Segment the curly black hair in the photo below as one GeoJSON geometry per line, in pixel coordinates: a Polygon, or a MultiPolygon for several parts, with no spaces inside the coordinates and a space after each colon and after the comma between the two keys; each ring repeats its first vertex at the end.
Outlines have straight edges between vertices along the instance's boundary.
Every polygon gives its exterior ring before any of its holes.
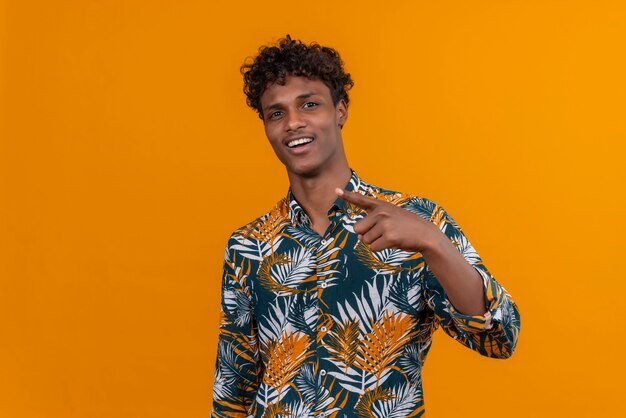
{"type": "Polygon", "coordinates": [[[284,86],[286,76],[290,75],[307,77],[307,78],[321,81],[329,88],[334,106],[343,99],[347,106],[349,102],[348,91],[353,87],[354,83],[349,73],[344,72],[343,63],[337,51],[332,48],[321,46],[314,42],[308,45],[304,44],[300,41],[291,39],[290,35],[280,39],[275,46],[262,46],[259,50],[259,54],[254,58],[248,57],[240,69],[244,79],[244,90],[248,106],[256,110],[260,118],[263,119],[261,104],[261,97],[269,84],[277,83],[284,86]]]}

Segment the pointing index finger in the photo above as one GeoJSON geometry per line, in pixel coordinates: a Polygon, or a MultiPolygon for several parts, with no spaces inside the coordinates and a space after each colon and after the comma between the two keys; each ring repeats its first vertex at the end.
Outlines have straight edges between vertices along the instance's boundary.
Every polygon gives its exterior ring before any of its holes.
{"type": "Polygon", "coordinates": [[[379,201],[376,199],[364,196],[358,193],[343,190],[339,188],[336,188],[335,191],[340,198],[361,208],[365,210],[372,210],[378,205],[379,201]]]}

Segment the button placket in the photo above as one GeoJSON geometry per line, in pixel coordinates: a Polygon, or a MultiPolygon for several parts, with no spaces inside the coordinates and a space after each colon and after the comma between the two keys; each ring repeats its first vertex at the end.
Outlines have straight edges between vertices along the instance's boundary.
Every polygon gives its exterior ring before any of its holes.
{"type": "MultiPolygon", "coordinates": [[[[318,346],[317,351],[317,363],[318,375],[323,378],[328,372],[322,367],[325,350],[322,347],[318,346]]],[[[325,313],[326,309],[323,300],[323,293],[320,291],[317,292],[318,304],[318,321],[323,322],[323,318],[325,318],[325,313]]],[[[320,277],[319,262],[319,258],[316,261],[316,274],[318,278],[318,286],[320,290],[326,289],[328,285],[323,276],[320,277]]],[[[328,238],[326,237],[321,240],[317,255],[322,251],[321,247],[327,244],[328,238]]],[[[326,326],[321,326],[318,330],[318,339],[320,334],[325,334],[328,330],[326,326]]],[[[324,417],[328,416],[326,412],[322,412],[317,416],[324,417]]],[[[321,379],[317,381],[318,385],[322,386],[324,385],[321,379]]]]}

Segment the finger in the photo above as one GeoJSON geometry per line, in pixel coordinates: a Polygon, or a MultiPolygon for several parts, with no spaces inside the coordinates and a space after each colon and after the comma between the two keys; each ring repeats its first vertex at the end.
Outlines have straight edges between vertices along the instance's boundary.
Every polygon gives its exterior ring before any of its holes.
{"type": "Polygon", "coordinates": [[[353,226],[354,231],[358,234],[362,235],[369,231],[377,223],[377,219],[376,214],[369,214],[356,222],[353,226]]]}
{"type": "Polygon", "coordinates": [[[384,232],[384,228],[379,224],[375,224],[374,226],[365,233],[362,236],[360,240],[364,243],[366,244],[370,244],[378,240],[383,236],[384,232]]]}
{"type": "Polygon", "coordinates": [[[375,208],[380,202],[376,199],[364,196],[358,193],[343,190],[339,188],[336,188],[335,191],[340,198],[361,208],[367,211],[375,208]]]}
{"type": "Polygon", "coordinates": [[[370,243],[370,247],[371,251],[375,252],[384,250],[389,248],[393,248],[393,245],[387,240],[385,236],[382,236],[370,243]]]}

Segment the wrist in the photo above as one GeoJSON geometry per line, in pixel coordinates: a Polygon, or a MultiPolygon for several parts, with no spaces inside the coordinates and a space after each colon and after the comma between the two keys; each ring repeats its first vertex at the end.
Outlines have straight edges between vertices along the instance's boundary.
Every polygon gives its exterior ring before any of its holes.
{"type": "Polygon", "coordinates": [[[424,247],[420,251],[424,256],[438,254],[442,254],[445,244],[448,243],[449,245],[449,241],[446,235],[439,230],[434,224],[430,232],[424,241],[425,243],[424,247]]]}

